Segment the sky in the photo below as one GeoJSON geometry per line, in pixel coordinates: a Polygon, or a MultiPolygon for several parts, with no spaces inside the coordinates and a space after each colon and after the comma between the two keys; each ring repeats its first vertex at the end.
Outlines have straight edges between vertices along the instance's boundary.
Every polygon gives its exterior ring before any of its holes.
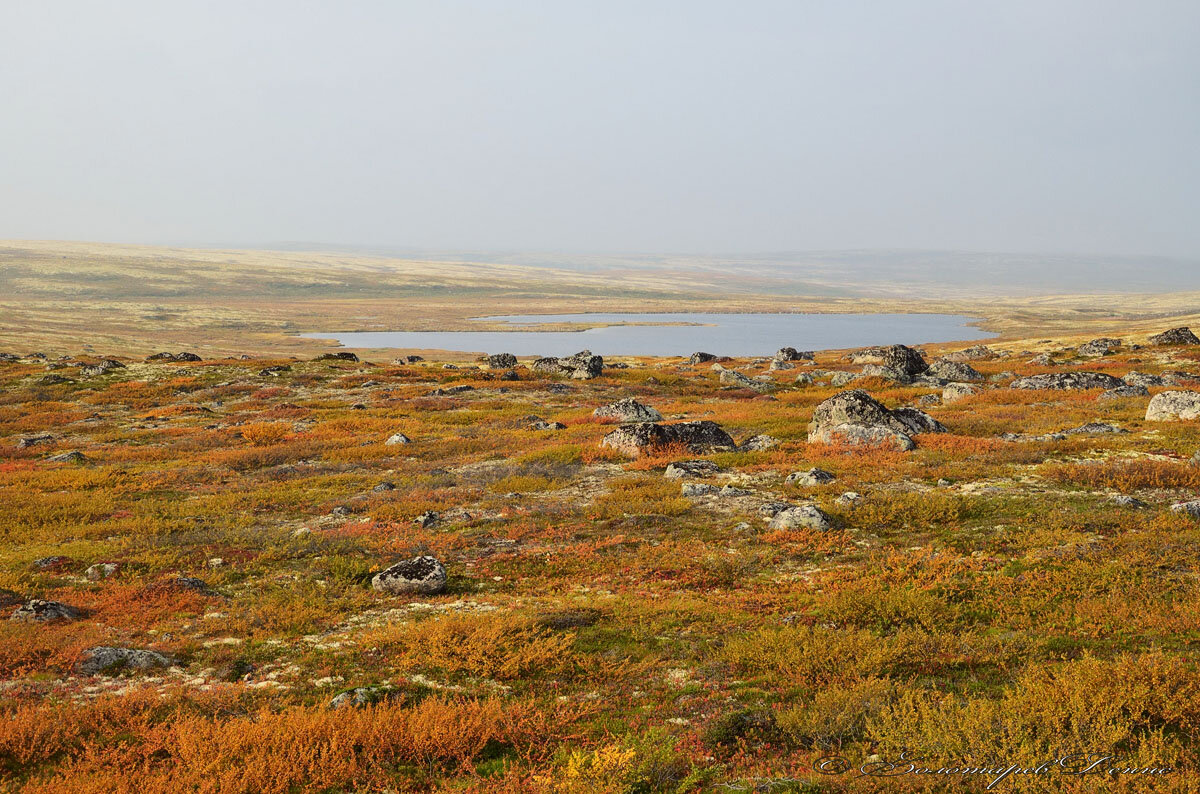
{"type": "Polygon", "coordinates": [[[1200,6],[1193,0],[779,0],[551,0],[522,2],[433,0],[19,2],[0,0],[0,237],[192,245],[260,245],[297,241],[438,249],[707,253],[894,248],[1196,256],[1200,249],[1200,6]]]}

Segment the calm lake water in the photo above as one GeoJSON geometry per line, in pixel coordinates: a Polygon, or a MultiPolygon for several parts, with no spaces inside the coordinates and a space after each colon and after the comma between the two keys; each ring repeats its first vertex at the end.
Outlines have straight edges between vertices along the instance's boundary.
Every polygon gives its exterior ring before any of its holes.
{"type": "Polygon", "coordinates": [[[522,356],[532,355],[563,356],[586,348],[600,355],[686,356],[696,351],[732,356],[770,355],[785,345],[802,350],[836,349],[895,343],[912,344],[989,339],[994,335],[967,324],[975,318],[940,314],[603,314],[580,314],[507,316],[498,318],[514,326],[514,331],[444,332],[356,332],[303,334],[309,338],[335,339],[348,348],[430,349],[479,353],[507,352],[522,356]],[[613,326],[574,332],[543,332],[526,330],[540,323],[595,321],[637,323],[670,322],[690,325],[657,326],[651,325],[613,326]]]}

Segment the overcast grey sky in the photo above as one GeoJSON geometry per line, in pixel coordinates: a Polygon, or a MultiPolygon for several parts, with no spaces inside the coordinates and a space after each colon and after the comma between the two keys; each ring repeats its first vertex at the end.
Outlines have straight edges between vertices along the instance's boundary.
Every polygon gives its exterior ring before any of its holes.
{"type": "Polygon", "coordinates": [[[0,237],[198,244],[296,241],[466,249],[717,252],[894,247],[1200,255],[1200,3],[1195,0],[824,0],[454,2],[113,0],[92,2],[0,0],[0,237]]]}

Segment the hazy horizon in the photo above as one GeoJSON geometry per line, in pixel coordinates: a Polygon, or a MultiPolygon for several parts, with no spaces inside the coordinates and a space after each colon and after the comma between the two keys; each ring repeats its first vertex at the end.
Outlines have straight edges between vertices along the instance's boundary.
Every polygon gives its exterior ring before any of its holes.
{"type": "Polygon", "coordinates": [[[750,256],[859,252],[944,252],[1106,260],[1127,258],[1131,277],[1143,261],[1171,258],[1184,270],[1199,256],[1200,138],[1200,5],[1172,0],[1127,4],[1113,0],[854,2],[575,2],[532,7],[483,2],[152,2],[132,0],[117,7],[80,2],[11,5],[3,14],[0,87],[7,109],[0,123],[0,238],[82,240],[201,247],[267,247],[314,239],[327,248],[542,254],[750,256]]]}

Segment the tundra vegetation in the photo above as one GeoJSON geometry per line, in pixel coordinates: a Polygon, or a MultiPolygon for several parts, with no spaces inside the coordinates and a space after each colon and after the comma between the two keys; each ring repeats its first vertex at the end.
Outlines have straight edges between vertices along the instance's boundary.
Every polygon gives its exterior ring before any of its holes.
{"type": "Polygon", "coordinates": [[[438,362],[158,357],[11,354],[0,363],[0,602],[13,619],[0,620],[0,786],[32,792],[626,792],[726,790],[835,791],[982,789],[982,781],[816,775],[816,759],[836,754],[855,766],[910,750],[939,763],[1038,763],[1075,752],[1111,752],[1132,767],[1169,766],[1174,773],[1157,777],[1012,776],[1001,785],[1013,791],[1194,791],[1200,726],[1200,522],[1185,506],[1200,497],[1200,421],[1145,419],[1155,394],[1199,389],[1200,348],[1189,343],[1153,347],[1136,335],[1101,351],[1038,342],[1039,360],[1019,340],[960,355],[981,379],[942,403],[944,385],[926,376],[891,378],[883,365],[846,385],[863,367],[834,352],[782,369],[765,360],[622,359],[590,379],[533,370],[529,360],[504,369],[438,362]],[[855,387],[880,404],[913,445],[810,441],[809,423],[821,402],[855,387]],[[737,443],[704,448],[687,434],[647,432],[637,455],[602,443],[626,414],[663,423],[713,422],[737,443]],[[1152,385],[1142,390],[1009,388],[1021,377],[1091,371],[1152,385]],[[380,573],[405,561],[424,578],[418,586],[376,589],[380,573]],[[599,410],[629,398],[651,410],[599,410]],[[753,383],[723,381],[713,363],[753,383]]]}

